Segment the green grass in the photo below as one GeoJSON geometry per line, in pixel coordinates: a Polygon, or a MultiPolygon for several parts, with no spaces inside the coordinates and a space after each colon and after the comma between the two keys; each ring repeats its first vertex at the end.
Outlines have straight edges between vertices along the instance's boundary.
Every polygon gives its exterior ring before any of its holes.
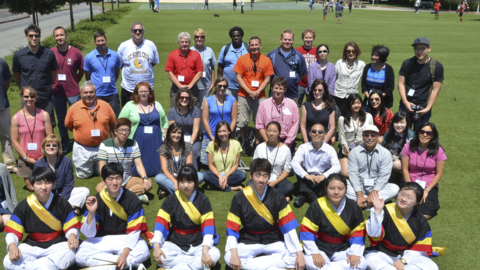
{"type": "MultiPolygon", "coordinates": [[[[479,220],[478,215],[479,206],[478,192],[480,185],[476,178],[480,173],[478,162],[480,155],[478,150],[480,130],[475,117],[479,111],[480,98],[476,91],[480,54],[477,47],[480,40],[478,33],[479,16],[464,14],[464,24],[458,24],[458,14],[441,14],[439,21],[435,21],[433,15],[427,13],[371,11],[356,9],[353,16],[345,14],[344,25],[337,25],[333,15],[329,14],[326,22],[322,23],[321,12],[308,13],[304,11],[251,11],[247,8],[246,13],[227,11],[162,11],[158,13],[137,10],[140,4],[130,4],[133,10],[122,19],[107,30],[108,46],[116,51],[120,43],[130,38],[129,27],[133,21],[143,21],[146,29],[145,37],[155,42],[159,51],[161,63],[155,67],[155,99],[161,102],[165,110],[169,109],[169,90],[171,84],[164,71],[168,53],[177,48],[177,34],[185,30],[192,34],[195,29],[201,27],[207,32],[206,45],[212,47],[217,56],[222,46],[229,42],[228,30],[237,24],[245,30],[245,40],[255,35],[262,39],[264,54],[279,46],[280,33],[285,29],[292,29],[296,35],[295,47],[301,46],[301,31],[309,26],[316,30],[315,44],[327,43],[331,51],[329,61],[335,63],[341,56],[343,45],[349,41],[356,41],[364,51],[360,58],[369,64],[371,46],[381,43],[391,49],[388,61],[397,74],[403,60],[413,56],[411,44],[417,36],[427,36],[432,44],[431,55],[445,66],[445,81],[443,89],[434,107],[432,120],[439,129],[441,143],[448,157],[443,178],[440,185],[440,210],[437,217],[430,221],[433,233],[433,246],[447,246],[446,256],[433,259],[441,269],[479,269],[474,255],[479,252],[475,227],[479,220]],[[457,99],[455,103],[449,91],[453,92],[457,99]],[[213,13],[221,14],[219,18],[214,18],[213,13]]],[[[226,237],[225,232],[226,217],[234,192],[229,193],[205,191],[211,202],[216,218],[217,231],[221,238],[218,247],[223,255],[215,269],[225,269],[223,258],[226,237]]],[[[145,209],[149,228],[154,229],[155,217],[162,203],[155,197],[145,209]]],[[[12,174],[17,191],[18,200],[22,200],[29,194],[24,188],[23,180],[12,174]]],[[[101,178],[95,177],[91,179],[76,181],[76,186],[86,186],[92,191],[101,178]]],[[[19,95],[10,95],[11,115],[20,109],[19,95]]],[[[293,209],[300,224],[308,205],[293,209]]],[[[82,49],[84,56],[95,47],[90,40],[82,49]]],[[[393,110],[397,112],[399,97],[395,90],[395,104],[393,110]]],[[[0,240],[0,250],[5,251],[4,242],[0,240]]],[[[248,165],[252,158],[242,157],[248,165]]],[[[289,181],[296,182],[295,177],[290,177],[289,181]]],[[[117,86],[120,90],[120,79],[117,86]]]]}

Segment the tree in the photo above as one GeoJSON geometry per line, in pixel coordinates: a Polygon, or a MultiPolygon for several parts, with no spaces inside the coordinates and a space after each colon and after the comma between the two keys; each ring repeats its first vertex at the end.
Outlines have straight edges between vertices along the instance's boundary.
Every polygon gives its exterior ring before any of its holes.
{"type": "Polygon", "coordinates": [[[5,3],[10,13],[15,14],[25,13],[31,15],[33,20],[33,24],[38,25],[38,18],[39,14],[41,15],[48,14],[52,13],[56,11],[64,5],[66,1],[64,0],[5,0],[5,3]]]}
{"type": "Polygon", "coordinates": [[[70,17],[71,31],[73,32],[75,31],[74,26],[73,8],[73,5],[83,3],[81,2],[85,2],[82,0],[70,0],[68,1],[69,5],[70,13],[70,17]]]}
{"type": "Polygon", "coordinates": [[[103,0],[86,0],[88,1],[84,1],[87,2],[89,4],[90,10],[90,20],[93,22],[94,21],[93,16],[93,8],[92,10],[93,3],[98,3],[102,1],[103,0]]]}
{"type": "Polygon", "coordinates": [[[114,9],[114,4],[113,0],[111,0],[112,12],[114,9]]]}

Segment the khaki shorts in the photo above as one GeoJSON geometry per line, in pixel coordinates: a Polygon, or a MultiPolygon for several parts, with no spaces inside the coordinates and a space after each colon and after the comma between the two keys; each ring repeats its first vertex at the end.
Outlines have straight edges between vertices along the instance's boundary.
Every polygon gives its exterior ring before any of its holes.
{"type": "Polygon", "coordinates": [[[256,123],[256,118],[258,110],[259,104],[265,100],[265,98],[258,99],[254,100],[252,98],[248,97],[247,98],[240,96],[238,96],[238,113],[237,126],[240,128],[247,127],[249,123],[250,119],[250,114],[252,114],[252,116],[254,124],[256,123]]]}
{"type": "Polygon", "coordinates": [[[17,175],[22,178],[29,178],[31,173],[32,173],[34,165],[27,162],[24,162],[23,159],[18,159],[18,171],[17,175]]]}
{"type": "Polygon", "coordinates": [[[337,15],[338,18],[343,18],[343,12],[338,12],[337,15]]]}

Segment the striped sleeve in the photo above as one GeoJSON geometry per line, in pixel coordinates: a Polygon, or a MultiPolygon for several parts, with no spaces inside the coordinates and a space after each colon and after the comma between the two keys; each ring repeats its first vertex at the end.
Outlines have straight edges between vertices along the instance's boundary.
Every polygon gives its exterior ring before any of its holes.
{"type": "Polygon", "coordinates": [[[148,228],[146,223],[146,219],[144,214],[144,210],[142,207],[140,210],[128,216],[126,233],[129,234],[136,231],[141,231],[142,233],[148,231],[148,228]]]}
{"type": "Polygon", "coordinates": [[[321,224],[321,220],[318,216],[318,213],[322,210],[319,207],[318,203],[312,203],[309,207],[302,221],[302,223],[300,227],[299,239],[303,241],[311,241],[316,242],[319,236],[318,233],[319,228],[321,224]]]}
{"type": "Polygon", "coordinates": [[[141,158],[141,153],[137,142],[135,140],[134,142],[134,146],[132,147],[133,153],[133,159],[141,158]]]}
{"type": "Polygon", "coordinates": [[[171,218],[170,219],[170,214],[166,212],[163,208],[163,204],[162,207],[159,211],[156,218],[155,229],[153,230],[161,232],[165,240],[166,239],[167,239],[169,234],[171,218]]]}
{"type": "Polygon", "coordinates": [[[107,161],[108,163],[108,152],[104,143],[102,142],[100,145],[97,156],[97,161],[107,161]]]}
{"type": "Polygon", "coordinates": [[[365,223],[366,221],[359,224],[359,225],[349,232],[348,239],[350,246],[354,244],[363,245],[364,247],[366,238],[365,236],[366,234],[365,223]]]}
{"type": "Polygon", "coordinates": [[[231,205],[230,210],[227,217],[227,221],[226,236],[231,236],[235,237],[238,242],[238,240],[240,235],[239,231],[242,224],[240,217],[241,211],[240,207],[238,204],[238,200],[239,196],[237,194],[233,199],[231,205]]]}
{"type": "Polygon", "coordinates": [[[21,241],[23,238],[24,233],[25,235],[25,230],[23,226],[23,224],[21,220],[17,215],[13,214],[12,214],[9,221],[8,221],[4,230],[5,233],[12,233],[16,235],[19,241],[21,241]]]}
{"type": "Polygon", "coordinates": [[[75,228],[80,228],[80,224],[79,219],[73,210],[68,214],[68,215],[62,225],[63,229],[63,230],[66,234],[70,229],[75,228]]]}
{"type": "Polygon", "coordinates": [[[279,218],[277,224],[278,227],[283,234],[285,234],[291,231],[291,230],[295,230],[299,225],[291,208],[289,204],[286,204],[286,207],[282,209],[279,213],[279,218]]]}
{"type": "Polygon", "coordinates": [[[432,253],[432,233],[430,229],[422,238],[420,238],[415,241],[410,249],[411,250],[415,251],[422,252],[432,253]]]}

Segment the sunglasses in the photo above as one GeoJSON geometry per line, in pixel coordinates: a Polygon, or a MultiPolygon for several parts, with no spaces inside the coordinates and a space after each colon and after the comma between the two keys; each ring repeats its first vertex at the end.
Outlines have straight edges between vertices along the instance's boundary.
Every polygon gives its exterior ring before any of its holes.
{"type": "Polygon", "coordinates": [[[364,139],[365,138],[370,138],[368,137],[374,138],[378,136],[378,134],[363,134],[364,139]]]}
{"type": "Polygon", "coordinates": [[[195,36],[195,39],[200,38],[202,39],[206,37],[204,36],[195,36]]]}
{"type": "Polygon", "coordinates": [[[312,130],[310,131],[314,134],[318,134],[316,133],[321,134],[322,134],[325,132],[322,130],[312,130]]]}
{"type": "Polygon", "coordinates": [[[429,136],[432,136],[433,134],[433,132],[431,131],[420,130],[419,133],[423,135],[427,134],[425,135],[429,136]]]}
{"type": "Polygon", "coordinates": [[[380,101],[380,98],[372,98],[369,100],[374,101],[380,101]]]}
{"type": "Polygon", "coordinates": [[[136,33],[139,32],[137,33],[142,33],[143,31],[143,29],[133,29],[132,32],[136,33]]]}
{"type": "Polygon", "coordinates": [[[180,97],[179,99],[181,100],[188,101],[190,100],[190,97],[180,97]]]}
{"type": "Polygon", "coordinates": [[[227,89],[229,87],[226,85],[217,85],[217,88],[223,89],[227,89]]]}
{"type": "Polygon", "coordinates": [[[318,50],[317,52],[318,54],[323,53],[327,53],[330,51],[326,50],[318,50]]]}
{"type": "Polygon", "coordinates": [[[324,89],[313,89],[313,92],[317,92],[322,93],[324,92],[324,89]]]}
{"type": "Polygon", "coordinates": [[[40,35],[38,34],[29,34],[28,37],[31,38],[35,38],[33,37],[37,38],[40,38],[40,35]]]}
{"type": "Polygon", "coordinates": [[[23,97],[26,99],[32,98],[33,99],[37,97],[33,95],[24,95],[23,97]]]}
{"type": "Polygon", "coordinates": [[[350,54],[351,52],[352,54],[356,53],[356,50],[346,50],[346,52],[350,54]]]}
{"type": "Polygon", "coordinates": [[[46,144],[45,147],[52,147],[56,148],[59,146],[56,144],[46,144]]]}

